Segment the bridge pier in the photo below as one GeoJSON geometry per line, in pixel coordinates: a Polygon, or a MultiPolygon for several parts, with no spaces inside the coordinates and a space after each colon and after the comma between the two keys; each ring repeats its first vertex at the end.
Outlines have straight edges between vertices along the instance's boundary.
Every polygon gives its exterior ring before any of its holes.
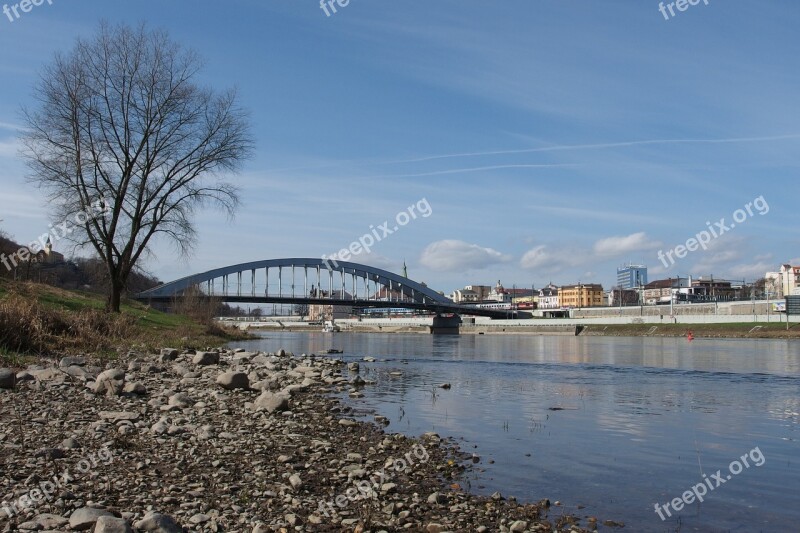
{"type": "Polygon", "coordinates": [[[461,317],[457,314],[453,314],[449,316],[446,316],[438,314],[433,317],[432,325],[430,327],[430,334],[438,334],[459,335],[460,331],[461,317]]]}

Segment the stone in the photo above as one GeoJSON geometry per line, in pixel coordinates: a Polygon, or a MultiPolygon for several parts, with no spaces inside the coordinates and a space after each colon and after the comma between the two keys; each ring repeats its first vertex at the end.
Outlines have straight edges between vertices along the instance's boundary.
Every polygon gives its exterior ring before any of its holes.
{"type": "Polygon", "coordinates": [[[126,421],[137,421],[140,415],[138,413],[126,411],[100,411],[99,414],[100,418],[113,422],[126,421]]]}
{"type": "Polygon", "coordinates": [[[14,388],[16,383],[16,373],[9,369],[4,368],[0,370],[0,389],[10,390],[14,388]]]}
{"type": "Polygon", "coordinates": [[[514,522],[509,526],[509,531],[512,532],[524,532],[527,528],[528,523],[526,521],[518,520],[514,522]]]}
{"type": "Polygon", "coordinates": [[[110,380],[117,380],[124,381],[125,375],[124,370],[120,369],[111,369],[101,372],[97,377],[98,382],[110,380]]]}
{"type": "Polygon", "coordinates": [[[111,517],[107,516],[101,516],[97,521],[93,533],[133,533],[133,530],[128,522],[122,518],[111,517]]]}
{"type": "Polygon", "coordinates": [[[219,353],[215,352],[201,352],[196,353],[192,360],[193,364],[200,366],[216,365],[219,364],[219,353]]]}
{"type": "Polygon", "coordinates": [[[202,524],[207,522],[211,519],[208,515],[200,513],[197,513],[191,517],[189,521],[194,524],[202,524]]]}
{"type": "Polygon", "coordinates": [[[447,499],[446,495],[438,492],[434,492],[427,498],[427,502],[431,504],[438,504],[442,505],[447,503],[447,499]]]}
{"type": "Polygon", "coordinates": [[[40,514],[32,520],[22,523],[17,526],[20,530],[36,531],[41,530],[56,530],[65,526],[69,523],[69,520],[61,516],[53,514],[40,514]]]}
{"type": "Polygon", "coordinates": [[[82,447],[78,440],[74,437],[70,437],[61,442],[61,448],[66,449],[79,449],[82,447]]]}
{"type": "Polygon", "coordinates": [[[265,411],[269,413],[288,411],[289,407],[289,397],[283,394],[264,391],[256,400],[254,403],[254,407],[256,411],[265,411]]]}
{"type": "Polygon", "coordinates": [[[302,487],[303,485],[302,479],[301,479],[299,475],[295,474],[294,473],[291,477],[290,475],[289,481],[291,485],[294,489],[298,489],[302,487]]]}
{"type": "Polygon", "coordinates": [[[42,381],[48,381],[59,380],[63,381],[65,374],[56,368],[48,368],[44,369],[40,368],[32,368],[27,371],[37,380],[42,381]]]}
{"type": "Polygon", "coordinates": [[[123,393],[131,395],[143,396],[147,394],[147,390],[145,386],[141,383],[135,382],[130,383],[126,383],[123,388],[123,393]]]}
{"type": "Polygon", "coordinates": [[[87,362],[85,357],[79,356],[70,356],[62,358],[59,362],[59,367],[63,368],[67,368],[71,366],[85,366],[87,362]]]}
{"type": "Polygon", "coordinates": [[[426,528],[425,531],[428,533],[441,533],[447,530],[446,529],[446,528],[440,524],[436,523],[429,523],[426,528]]]}
{"type": "Polygon", "coordinates": [[[190,407],[194,405],[194,401],[185,393],[177,393],[169,397],[168,401],[168,405],[183,408],[190,407]]]}
{"type": "Polygon", "coordinates": [[[217,376],[216,382],[218,385],[227,390],[242,389],[246,390],[249,389],[249,379],[246,373],[240,372],[227,372],[217,376]]]}
{"type": "Polygon", "coordinates": [[[160,362],[174,361],[178,358],[179,354],[179,350],[171,348],[162,348],[160,352],[159,359],[160,362]]]}
{"type": "Polygon", "coordinates": [[[135,529],[151,532],[162,533],[182,533],[183,531],[182,527],[170,516],[154,512],[148,512],[141,521],[135,523],[134,525],[135,529]]]}
{"type": "Polygon", "coordinates": [[[125,373],[122,369],[110,369],[100,373],[95,381],[94,387],[93,391],[97,394],[105,394],[108,396],[118,396],[123,393],[125,373]]]}
{"type": "Polygon", "coordinates": [[[94,376],[86,369],[82,366],[76,365],[72,365],[61,369],[66,373],[71,376],[86,380],[90,378],[94,379],[94,376]]]}
{"type": "Polygon", "coordinates": [[[84,507],[76,510],[70,515],[69,521],[70,529],[78,531],[91,529],[95,524],[99,518],[104,516],[113,517],[111,513],[105,510],[88,507],[84,507]]]}

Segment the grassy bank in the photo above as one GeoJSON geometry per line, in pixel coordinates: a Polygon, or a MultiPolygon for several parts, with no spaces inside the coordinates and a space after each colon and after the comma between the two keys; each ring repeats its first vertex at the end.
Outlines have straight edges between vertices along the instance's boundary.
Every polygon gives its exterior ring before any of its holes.
{"type": "Polygon", "coordinates": [[[69,291],[39,284],[0,279],[0,357],[7,363],[18,364],[28,358],[45,355],[85,353],[111,357],[131,349],[150,351],[166,346],[178,348],[194,348],[220,345],[228,341],[248,337],[236,329],[223,329],[202,318],[163,313],[133,301],[125,301],[120,314],[109,314],[104,312],[105,300],[102,295],[79,291],[69,291]]]}
{"type": "Polygon", "coordinates": [[[692,332],[695,338],[789,338],[800,339],[800,325],[794,324],[787,330],[785,322],[759,323],[744,322],[740,323],[690,324],[644,324],[604,325],[600,324],[585,326],[579,334],[584,335],[609,336],[631,336],[674,337],[686,336],[688,331],[692,332]]]}

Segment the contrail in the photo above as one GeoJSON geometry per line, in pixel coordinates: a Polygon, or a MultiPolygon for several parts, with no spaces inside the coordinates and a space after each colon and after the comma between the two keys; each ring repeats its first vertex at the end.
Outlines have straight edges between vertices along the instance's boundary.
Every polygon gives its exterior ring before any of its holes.
{"type": "Polygon", "coordinates": [[[381,164],[396,164],[420,162],[452,158],[486,156],[558,151],[595,149],[625,147],[644,145],[669,144],[716,144],[750,142],[762,142],[800,138],[800,134],[791,134],[779,136],[714,139],[671,139],[628,141],[622,142],[573,145],[560,145],[545,147],[513,150],[470,152],[438,155],[412,159],[386,161],[381,164]]]}
{"type": "Polygon", "coordinates": [[[422,173],[408,174],[389,175],[371,176],[364,179],[395,178],[422,177],[458,173],[475,172],[485,170],[493,170],[515,168],[542,168],[569,167],[581,166],[577,164],[510,164],[506,165],[498,165],[478,167],[473,167],[435,171],[422,173]]]}
{"type": "Polygon", "coordinates": [[[637,146],[675,144],[724,144],[758,142],[765,142],[800,138],[800,134],[787,134],[774,136],[704,139],[660,139],[587,144],[561,145],[533,148],[509,150],[483,151],[443,154],[415,158],[391,160],[345,160],[334,163],[324,163],[319,165],[283,168],[268,170],[272,172],[339,167],[351,163],[366,165],[388,165],[405,164],[447,159],[473,157],[562,151],[577,150],[586,150],[637,146]]]}

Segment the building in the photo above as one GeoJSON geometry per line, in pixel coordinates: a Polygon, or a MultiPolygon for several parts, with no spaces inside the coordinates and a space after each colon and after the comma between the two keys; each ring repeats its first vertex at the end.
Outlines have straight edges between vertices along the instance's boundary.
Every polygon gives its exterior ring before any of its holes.
{"type": "Polygon", "coordinates": [[[695,300],[704,301],[726,301],[735,300],[741,293],[741,287],[736,287],[728,280],[714,279],[713,275],[711,276],[702,276],[694,280],[690,279],[690,283],[695,300]]]}
{"type": "MultiPolygon", "coordinates": [[[[345,305],[319,304],[312,304],[308,306],[308,320],[313,322],[349,318],[353,313],[353,307],[345,305]]],[[[325,298],[329,296],[329,291],[321,290],[315,288],[310,291],[311,297],[320,298],[325,298]]],[[[333,292],[333,297],[343,299],[352,298],[352,295],[345,291],[337,290],[333,292]]]]}
{"type": "Polygon", "coordinates": [[[34,254],[31,255],[31,262],[42,264],[59,264],[64,263],[65,259],[63,255],[57,252],[53,251],[49,236],[44,247],[45,248],[34,254]]]}
{"type": "Polygon", "coordinates": [[[559,290],[555,285],[550,284],[547,286],[538,290],[538,294],[533,299],[537,309],[560,309],[559,290]]]}
{"type": "Polygon", "coordinates": [[[617,268],[617,287],[621,289],[632,289],[641,287],[648,284],[647,266],[641,265],[628,264],[621,267],[617,268]]]}
{"type": "Polygon", "coordinates": [[[499,279],[497,284],[483,301],[490,302],[511,303],[512,298],[510,293],[504,288],[499,279]]]}
{"type": "Polygon", "coordinates": [[[603,306],[605,298],[605,293],[601,284],[578,284],[576,285],[562,286],[559,290],[559,298],[561,307],[575,308],[603,306]]]}
{"type": "Polygon", "coordinates": [[[608,306],[630,306],[639,305],[640,301],[640,291],[635,289],[627,289],[615,288],[608,292],[608,306]]]}
{"type": "Polygon", "coordinates": [[[462,303],[476,303],[480,300],[478,295],[479,294],[472,290],[466,289],[460,289],[453,291],[449,297],[455,303],[461,304],[462,303]]]}
{"type": "Polygon", "coordinates": [[[482,301],[487,299],[489,295],[493,288],[489,286],[479,285],[465,285],[465,290],[472,291],[477,294],[477,301],[482,301]]]}
{"type": "Polygon", "coordinates": [[[800,295],[800,266],[793,266],[789,264],[783,264],[777,273],[767,273],[766,277],[769,279],[771,275],[775,280],[773,283],[774,288],[779,289],[781,294],[777,297],[781,298],[790,295],[800,295]]]}

